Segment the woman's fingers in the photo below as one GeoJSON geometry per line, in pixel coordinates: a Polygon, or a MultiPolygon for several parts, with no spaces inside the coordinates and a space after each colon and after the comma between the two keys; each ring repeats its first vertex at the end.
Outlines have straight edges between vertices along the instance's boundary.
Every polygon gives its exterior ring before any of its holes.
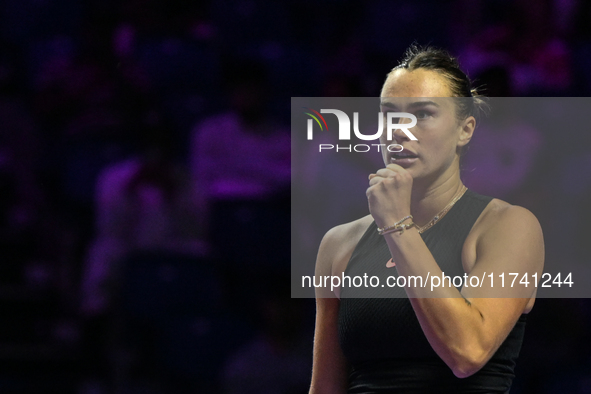
{"type": "Polygon", "coordinates": [[[375,185],[383,181],[384,178],[376,175],[377,176],[372,177],[369,181],[369,185],[370,187],[375,185]]]}
{"type": "Polygon", "coordinates": [[[377,178],[395,178],[405,170],[401,167],[396,165],[389,165],[388,167],[380,169],[375,173],[369,174],[368,179],[370,182],[370,185],[377,183],[383,179],[376,179],[376,181],[372,183],[371,181],[377,178]]]}

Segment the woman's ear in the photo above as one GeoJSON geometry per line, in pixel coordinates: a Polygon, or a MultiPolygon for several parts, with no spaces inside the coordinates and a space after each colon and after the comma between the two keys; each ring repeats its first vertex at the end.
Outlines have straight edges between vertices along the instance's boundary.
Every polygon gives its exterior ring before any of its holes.
{"type": "Polygon", "coordinates": [[[469,143],[473,135],[476,125],[476,120],[472,115],[464,120],[461,124],[461,130],[458,142],[458,147],[463,147],[469,143]]]}

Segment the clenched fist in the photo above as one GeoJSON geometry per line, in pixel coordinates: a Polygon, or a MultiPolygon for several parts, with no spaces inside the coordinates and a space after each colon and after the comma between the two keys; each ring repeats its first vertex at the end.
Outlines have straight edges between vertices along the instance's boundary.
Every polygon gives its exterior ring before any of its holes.
{"type": "Polygon", "coordinates": [[[379,228],[392,225],[406,216],[410,214],[410,207],[413,178],[406,169],[396,164],[389,164],[387,167],[379,170],[374,174],[369,174],[369,187],[366,192],[370,212],[379,228]]]}

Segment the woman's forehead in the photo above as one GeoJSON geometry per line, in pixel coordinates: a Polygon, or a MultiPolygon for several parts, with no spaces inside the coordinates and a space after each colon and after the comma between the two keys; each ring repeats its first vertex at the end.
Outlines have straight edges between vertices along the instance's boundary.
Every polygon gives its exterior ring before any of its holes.
{"type": "Polygon", "coordinates": [[[452,95],[447,81],[445,77],[435,71],[420,68],[412,71],[404,69],[397,69],[390,73],[381,91],[381,97],[451,97],[452,95]]]}

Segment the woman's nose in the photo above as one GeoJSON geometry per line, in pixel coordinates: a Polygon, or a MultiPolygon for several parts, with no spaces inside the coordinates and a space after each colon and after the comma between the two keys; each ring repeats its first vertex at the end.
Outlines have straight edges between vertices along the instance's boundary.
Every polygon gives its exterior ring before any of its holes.
{"type": "Polygon", "coordinates": [[[391,142],[400,143],[406,141],[410,141],[411,139],[410,138],[404,130],[406,130],[411,131],[407,128],[409,127],[404,127],[403,125],[411,123],[410,119],[404,118],[400,118],[398,122],[397,122],[400,126],[399,128],[395,127],[392,129],[392,133],[393,141],[391,142]]]}

